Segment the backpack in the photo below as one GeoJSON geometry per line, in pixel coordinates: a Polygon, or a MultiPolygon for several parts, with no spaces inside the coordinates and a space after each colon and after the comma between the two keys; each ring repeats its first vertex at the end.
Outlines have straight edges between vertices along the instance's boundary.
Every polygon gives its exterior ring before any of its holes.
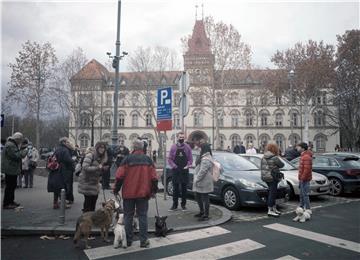
{"type": "Polygon", "coordinates": [[[273,181],[273,177],[271,173],[271,169],[270,169],[268,164],[265,158],[262,158],[261,161],[261,168],[260,166],[261,172],[261,177],[262,181],[267,182],[271,182],[273,181]]]}
{"type": "Polygon", "coordinates": [[[55,154],[53,154],[53,155],[49,157],[47,161],[46,168],[51,171],[55,171],[58,170],[60,166],[59,162],[58,162],[55,154]]]}

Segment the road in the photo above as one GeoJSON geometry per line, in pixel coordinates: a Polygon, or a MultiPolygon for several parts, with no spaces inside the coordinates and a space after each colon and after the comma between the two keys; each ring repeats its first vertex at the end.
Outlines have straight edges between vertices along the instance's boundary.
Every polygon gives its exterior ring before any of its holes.
{"type": "MultiPolygon", "coordinates": [[[[201,257],[208,259],[217,259],[227,257],[231,259],[359,259],[360,251],[360,199],[355,197],[330,198],[326,197],[313,202],[313,216],[311,220],[305,223],[292,222],[293,214],[286,214],[277,219],[265,217],[264,210],[254,210],[246,209],[248,216],[241,218],[236,216],[244,215],[244,210],[236,212],[233,220],[221,226],[170,234],[166,239],[151,238],[151,248],[140,250],[139,246],[135,244],[127,249],[113,249],[111,245],[103,243],[98,237],[91,242],[92,250],[75,249],[71,239],[42,240],[37,237],[2,237],[2,245],[1,259],[9,260],[76,259],[181,259],[197,259],[201,257]]],[[[296,205],[296,201],[290,201],[282,209],[289,209],[296,205]]]]}

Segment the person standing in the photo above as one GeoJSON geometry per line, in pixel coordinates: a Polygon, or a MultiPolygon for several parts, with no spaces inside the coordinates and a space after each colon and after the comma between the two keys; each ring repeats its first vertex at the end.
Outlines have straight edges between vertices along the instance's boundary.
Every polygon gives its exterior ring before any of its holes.
{"type": "Polygon", "coordinates": [[[295,147],[293,147],[290,143],[288,147],[285,151],[285,158],[289,161],[290,161],[300,156],[300,154],[295,147]]]}
{"type": "Polygon", "coordinates": [[[108,156],[106,148],[107,146],[105,142],[97,142],[95,148],[88,148],[84,159],[82,165],[82,170],[79,176],[78,185],[78,189],[79,193],[83,194],[84,198],[83,209],[82,208],[83,213],[90,211],[95,211],[96,203],[100,189],[100,179],[103,173],[107,171],[110,165],[106,165],[108,161],[108,156]]]}
{"type": "MultiPolygon", "coordinates": [[[[67,200],[66,208],[70,208],[70,204],[72,204],[74,200],[73,191],[73,174],[75,170],[75,162],[72,157],[75,148],[66,136],[59,139],[59,145],[54,153],[60,166],[59,169],[60,175],[62,176],[65,190],[66,194],[66,202],[67,200]]],[[[61,189],[54,193],[54,209],[59,207],[58,200],[60,197],[60,193],[61,189]]],[[[61,185],[58,186],[61,187],[61,185]]]]}
{"type": "Polygon", "coordinates": [[[136,210],[139,220],[140,247],[145,248],[149,247],[150,243],[148,239],[148,231],[147,216],[149,204],[149,199],[156,194],[158,181],[156,173],[156,169],[151,158],[144,154],[143,148],[145,143],[141,140],[136,139],[133,144],[133,152],[125,158],[116,173],[116,181],[114,187],[114,194],[118,194],[122,187],[123,208],[124,212],[125,228],[127,240],[127,246],[131,246],[133,238],[133,217],[136,210]]]}
{"type": "Polygon", "coordinates": [[[120,142],[119,146],[116,147],[114,151],[114,156],[115,162],[117,167],[119,167],[123,159],[130,154],[130,152],[128,148],[124,145],[123,140],[120,140],[120,142]]]}
{"type": "Polygon", "coordinates": [[[257,152],[255,148],[254,148],[252,143],[249,143],[248,148],[246,151],[246,154],[257,154],[257,152]]]}
{"type": "Polygon", "coordinates": [[[200,221],[207,221],[209,218],[209,210],[210,204],[209,197],[209,193],[213,192],[214,188],[212,173],[213,163],[212,154],[211,149],[209,144],[205,143],[200,146],[201,148],[200,154],[196,161],[196,166],[194,174],[194,179],[193,186],[192,190],[195,192],[195,196],[199,207],[200,212],[194,216],[200,221]]]}
{"type": "Polygon", "coordinates": [[[240,154],[245,154],[246,152],[245,146],[244,146],[242,141],[241,140],[240,147],[240,154]]]}
{"type": "Polygon", "coordinates": [[[296,148],[301,153],[300,157],[299,168],[298,178],[299,182],[300,194],[299,199],[300,197],[300,204],[299,206],[303,208],[305,210],[311,210],[310,205],[309,192],[310,194],[310,182],[312,179],[312,158],[313,154],[309,149],[307,144],[303,142],[299,144],[298,144],[296,148]]]}
{"type": "Polygon", "coordinates": [[[3,209],[13,209],[21,205],[15,201],[15,191],[17,184],[17,178],[21,171],[22,158],[26,156],[28,152],[26,144],[22,144],[24,139],[22,133],[16,132],[10,137],[8,139],[2,152],[1,164],[2,172],[5,173],[5,187],[3,203],[3,209]]]}
{"type": "Polygon", "coordinates": [[[178,140],[176,144],[173,144],[170,150],[169,155],[168,162],[173,172],[172,176],[173,188],[173,202],[172,206],[169,211],[177,210],[178,206],[178,201],[180,194],[180,188],[181,190],[181,204],[182,210],[186,211],[186,203],[187,187],[189,180],[189,168],[193,162],[191,149],[189,145],[185,143],[185,136],[183,132],[179,132],[177,135],[178,140]]]}
{"type": "Polygon", "coordinates": [[[106,170],[103,170],[102,173],[102,188],[105,189],[111,189],[110,184],[110,168],[112,164],[112,161],[113,155],[111,147],[106,143],[105,142],[106,146],[106,151],[108,160],[107,161],[104,165],[106,170]]]}
{"type": "Polygon", "coordinates": [[[267,183],[269,189],[267,201],[268,211],[268,216],[274,217],[278,217],[282,213],[277,210],[275,201],[277,196],[277,187],[279,182],[283,177],[281,171],[280,173],[280,168],[284,167],[284,163],[279,159],[279,147],[275,144],[270,143],[266,146],[264,155],[261,161],[261,177],[263,181],[267,183]]]}
{"type": "Polygon", "coordinates": [[[22,160],[26,160],[25,166],[24,163],[23,164],[23,170],[24,168],[24,167],[27,168],[27,171],[25,171],[25,188],[33,188],[33,180],[34,172],[37,166],[37,163],[39,159],[39,154],[37,150],[33,145],[31,142],[29,142],[28,147],[28,153],[26,157],[22,160]]]}
{"type": "Polygon", "coordinates": [[[240,145],[236,144],[233,150],[234,153],[236,154],[240,154],[240,145]]]}
{"type": "MultiPolygon", "coordinates": [[[[17,184],[17,188],[23,188],[23,181],[25,178],[25,174],[28,170],[28,165],[24,165],[24,161],[28,162],[27,158],[27,154],[23,159],[22,157],[21,171],[19,175],[18,174],[17,184]]],[[[24,138],[22,143],[21,146],[28,146],[28,144],[29,140],[26,138],[24,138]]]]}

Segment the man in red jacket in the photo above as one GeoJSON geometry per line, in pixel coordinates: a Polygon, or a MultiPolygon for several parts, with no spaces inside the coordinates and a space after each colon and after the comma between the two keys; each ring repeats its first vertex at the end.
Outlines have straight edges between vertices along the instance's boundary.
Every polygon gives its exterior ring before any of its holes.
{"type": "Polygon", "coordinates": [[[154,196],[157,191],[157,185],[158,181],[155,167],[152,160],[148,156],[144,154],[143,150],[144,144],[142,140],[135,140],[133,144],[133,151],[131,154],[124,158],[116,173],[116,180],[114,188],[114,194],[118,193],[122,186],[122,193],[124,213],[125,228],[127,239],[127,246],[131,246],[133,237],[133,230],[132,226],[135,207],[139,219],[140,246],[147,248],[150,244],[147,238],[147,231],[148,227],[147,222],[148,202],[150,197],[154,196]]]}
{"type": "Polygon", "coordinates": [[[297,149],[301,154],[299,166],[299,171],[298,176],[300,192],[300,207],[301,207],[305,210],[310,210],[310,201],[309,197],[310,189],[310,182],[312,179],[312,152],[308,149],[308,145],[305,143],[301,143],[297,145],[297,149]]]}

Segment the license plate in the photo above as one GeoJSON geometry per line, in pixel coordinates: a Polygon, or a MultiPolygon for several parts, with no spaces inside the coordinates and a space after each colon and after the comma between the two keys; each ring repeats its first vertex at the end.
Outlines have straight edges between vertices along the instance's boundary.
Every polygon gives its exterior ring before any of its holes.
{"type": "Polygon", "coordinates": [[[326,187],[321,187],[320,186],[319,191],[326,191],[330,188],[326,187]]]}

